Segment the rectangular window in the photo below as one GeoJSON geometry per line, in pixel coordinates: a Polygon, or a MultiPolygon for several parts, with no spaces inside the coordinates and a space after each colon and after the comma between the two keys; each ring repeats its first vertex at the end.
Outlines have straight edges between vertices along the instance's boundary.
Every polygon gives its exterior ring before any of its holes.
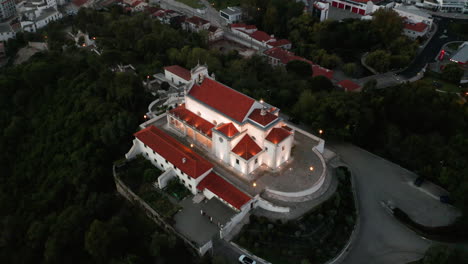
{"type": "Polygon", "coordinates": [[[153,149],[153,154],[156,154],[154,150],[153,149]]]}
{"type": "Polygon", "coordinates": [[[182,181],[185,185],[185,180],[182,179],[182,181]]]}
{"type": "Polygon", "coordinates": [[[286,150],[285,149],[284,145],[283,147],[282,145],[282,151],[286,150]]]}
{"type": "Polygon", "coordinates": [[[255,164],[259,163],[258,162],[258,158],[255,159],[255,164]]]}
{"type": "Polygon", "coordinates": [[[237,158],[236,160],[236,164],[239,164],[239,160],[237,158]]]}
{"type": "Polygon", "coordinates": [[[189,188],[191,189],[192,187],[193,186],[189,184],[189,188]]]}
{"type": "Polygon", "coordinates": [[[167,165],[168,163],[167,158],[165,161],[167,165]]]}
{"type": "Polygon", "coordinates": [[[160,164],[163,169],[164,169],[164,165],[162,163],[160,164]]]}
{"type": "Polygon", "coordinates": [[[144,144],[144,147],[147,148],[147,146],[148,145],[144,144]]]}

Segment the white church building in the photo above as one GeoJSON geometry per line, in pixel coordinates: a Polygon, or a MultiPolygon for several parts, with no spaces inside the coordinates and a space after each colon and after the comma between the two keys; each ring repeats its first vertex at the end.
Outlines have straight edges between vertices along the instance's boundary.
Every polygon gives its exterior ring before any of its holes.
{"type": "Polygon", "coordinates": [[[176,84],[185,83],[185,103],[169,111],[167,115],[167,120],[170,127],[185,136],[190,138],[195,144],[201,146],[222,161],[236,170],[243,175],[249,174],[263,164],[273,170],[277,169],[291,158],[291,150],[294,139],[294,131],[283,123],[279,115],[279,109],[262,101],[258,101],[216,81],[214,76],[209,76],[207,66],[198,65],[190,71],[179,66],[170,66],[165,68],[165,76],[167,80],[173,80],[176,84]]]}

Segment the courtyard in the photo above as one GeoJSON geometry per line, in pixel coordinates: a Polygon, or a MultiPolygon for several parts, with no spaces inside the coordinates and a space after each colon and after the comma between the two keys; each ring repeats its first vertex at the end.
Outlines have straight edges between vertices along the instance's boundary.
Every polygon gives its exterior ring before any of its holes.
{"type": "Polygon", "coordinates": [[[182,209],[174,216],[175,224],[175,229],[200,246],[206,243],[218,234],[219,228],[227,223],[236,213],[236,212],[221,202],[217,199],[213,198],[209,200],[205,199],[200,202],[194,202],[193,195],[190,195],[181,201],[179,205],[182,209]]]}

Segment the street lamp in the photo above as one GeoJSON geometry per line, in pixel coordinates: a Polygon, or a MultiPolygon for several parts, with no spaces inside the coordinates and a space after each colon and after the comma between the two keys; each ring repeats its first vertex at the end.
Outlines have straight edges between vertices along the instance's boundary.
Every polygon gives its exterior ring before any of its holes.
{"type": "Polygon", "coordinates": [[[310,171],[313,171],[314,169],[313,165],[312,167],[311,165],[309,168],[310,171]]]}
{"type": "Polygon", "coordinates": [[[321,135],[323,134],[323,130],[321,128],[319,131],[320,136],[321,135]]]}
{"type": "Polygon", "coordinates": [[[256,182],[253,182],[252,186],[255,187],[257,186],[256,182]]]}

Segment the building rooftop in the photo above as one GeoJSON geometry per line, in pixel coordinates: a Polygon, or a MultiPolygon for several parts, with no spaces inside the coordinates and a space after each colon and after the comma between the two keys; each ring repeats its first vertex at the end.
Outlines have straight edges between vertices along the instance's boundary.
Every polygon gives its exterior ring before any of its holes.
{"type": "Polygon", "coordinates": [[[323,76],[329,78],[327,79],[332,79],[334,75],[334,71],[326,68],[324,68],[316,64],[314,64],[313,66],[312,64],[313,75],[312,75],[313,77],[318,76],[323,76]]]}
{"type": "Polygon", "coordinates": [[[222,125],[215,129],[222,133],[228,137],[232,137],[238,134],[239,132],[239,130],[231,123],[227,123],[222,125]]]}
{"type": "Polygon", "coordinates": [[[251,200],[251,197],[244,193],[215,173],[211,171],[197,186],[197,188],[202,191],[206,188],[223,200],[230,204],[234,207],[240,210],[242,206],[251,200]]]}
{"type": "Polygon", "coordinates": [[[468,62],[468,42],[465,42],[462,47],[462,48],[458,50],[455,54],[450,60],[455,62],[466,63],[468,62]]]}
{"type": "Polygon", "coordinates": [[[420,22],[418,23],[404,23],[404,27],[405,29],[417,32],[421,32],[425,31],[428,27],[428,25],[424,23],[420,22]]]}
{"type": "Polygon", "coordinates": [[[277,47],[287,45],[292,43],[289,40],[285,39],[280,39],[280,40],[269,42],[268,44],[274,47],[277,47]]]}
{"type": "Polygon", "coordinates": [[[14,30],[11,29],[11,26],[7,23],[0,23],[0,33],[6,33],[14,30]]]}
{"type": "Polygon", "coordinates": [[[191,23],[197,25],[202,25],[207,24],[210,22],[202,18],[197,16],[193,16],[193,17],[188,18],[187,17],[186,22],[191,23]]]}
{"type": "Polygon", "coordinates": [[[201,84],[194,84],[188,93],[189,96],[214,109],[217,111],[238,122],[243,122],[255,101],[255,100],[239,92],[216,81],[206,77],[201,84]]]}
{"type": "Polygon", "coordinates": [[[228,7],[219,11],[229,15],[235,15],[241,13],[242,13],[242,11],[240,7],[228,7]]]}
{"type": "Polygon", "coordinates": [[[429,19],[433,17],[429,14],[418,8],[414,6],[409,6],[398,4],[393,8],[396,10],[409,13],[423,17],[429,19]]]}
{"type": "Polygon", "coordinates": [[[196,179],[197,178],[209,170],[213,168],[213,165],[187,147],[183,145],[173,138],[158,128],[152,125],[135,133],[134,136],[150,148],[189,176],[196,179]]]}
{"type": "Polygon", "coordinates": [[[170,66],[164,67],[164,70],[166,70],[184,79],[185,80],[189,81],[191,80],[191,76],[190,71],[178,65],[174,65],[170,66]]]}
{"type": "Polygon", "coordinates": [[[185,104],[183,104],[171,110],[170,111],[171,114],[176,116],[187,123],[189,125],[196,128],[199,131],[211,138],[212,134],[212,130],[211,130],[214,126],[214,125],[201,117],[185,108],[185,104]]]}
{"type": "Polygon", "coordinates": [[[273,38],[269,35],[266,32],[257,30],[258,31],[253,32],[250,36],[254,39],[255,39],[261,42],[266,42],[271,40],[275,38],[273,38]]]}
{"type": "Polygon", "coordinates": [[[275,115],[265,110],[262,115],[262,110],[260,109],[256,109],[252,111],[248,118],[253,121],[263,126],[266,126],[271,123],[278,119],[279,118],[275,115]]]}
{"type": "Polygon", "coordinates": [[[339,82],[338,81],[338,86],[340,86],[347,91],[353,91],[358,89],[362,87],[358,84],[350,80],[347,79],[339,82]]]}
{"type": "Polygon", "coordinates": [[[270,132],[265,139],[275,144],[279,144],[280,143],[285,139],[291,135],[291,133],[286,129],[282,127],[280,128],[273,128],[270,132]]]}
{"type": "Polygon", "coordinates": [[[261,149],[254,140],[247,134],[244,135],[244,136],[237,144],[232,150],[232,152],[236,154],[246,160],[248,160],[262,151],[262,147],[261,149]]]}

